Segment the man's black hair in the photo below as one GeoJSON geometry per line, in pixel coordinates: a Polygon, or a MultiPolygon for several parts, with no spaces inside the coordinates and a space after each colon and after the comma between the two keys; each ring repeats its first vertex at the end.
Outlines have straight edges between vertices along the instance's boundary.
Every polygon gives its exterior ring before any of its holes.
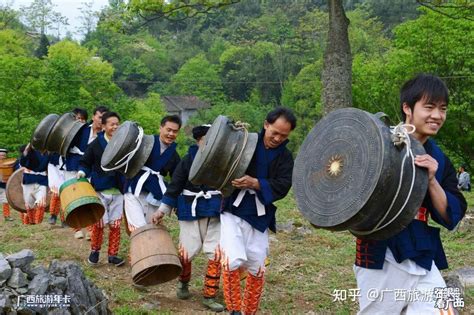
{"type": "Polygon", "coordinates": [[[109,108],[105,106],[100,105],[100,106],[95,107],[94,112],[93,110],[93,114],[94,116],[97,112],[104,113],[109,111],[109,108]]]}
{"type": "Polygon", "coordinates": [[[77,107],[72,110],[72,111],[74,115],[78,115],[78,114],[83,117],[83,118],[86,122],[88,118],[88,114],[86,110],[82,108],[77,107]]]}
{"type": "Polygon", "coordinates": [[[413,112],[416,102],[424,98],[427,98],[427,102],[433,104],[443,102],[447,105],[449,100],[447,87],[443,81],[439,77],[429,74],[419,74],[414,78],[406,82],[402,87],[400,93],[400,107],[403,120],[404,122],[406,119],[406,115],[403,110],[403,104],[406,103],[413,112]]]}
{"type": "Polygon", "coordinates": [[[180,129],[182,125],[182,121],[181,118],[177,115],[168,115],[164,117],[163,117],[160,123],[161,126],[163,126],[167,123],[165,122],[170,122],[175,123],[179,125],[179,127],[180,129]]]}
{"type": "Polygon", "coordinates": [[[267,123],[273,124],[278,118],[282,117],[287,121],[289,122],[291,126],[291,130],[294,130],[296,127],[296,120],[297,120],[295,116],[291,110],[285,107],[278,107],[268,113],[266,119],[267,123]]]}
{"type": "Polygon", "coordinates": [[[107,121],[108,118],[115,117],[120,121],[121,119],[119,115],[117,114],[119,113],[113,112],[105,112],[102,117],[101,120],[102,125],[105,125],[107,121]]]}

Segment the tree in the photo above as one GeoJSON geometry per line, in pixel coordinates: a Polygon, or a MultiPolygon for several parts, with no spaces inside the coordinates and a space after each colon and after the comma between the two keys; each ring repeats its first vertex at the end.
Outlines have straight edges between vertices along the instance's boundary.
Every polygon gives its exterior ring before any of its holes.
{"type": "Polygon", "coordinates": [[[165,90],[167,94],[176,95],[193,95],[197,96],[201,99],[215,104],[223,101],[224,97],[222,85],[219,76],[218,70],[216,66],[210,64],[203,54],[199,54],[185,63],[171,79],[170,86],[165,90]]]}
{"type": "Polygon", "coordinates": [[[98,12],[94,11],[93,8],[94,1],[92,0],[89,2],[84,2],[80,5],[82,5],[79,9],[82,15],[78,18],[82,21],[82,23],[79,29],[79,34],[83,35],[86,40],[89,35],[94,29],[97,23],[98,19],[98,12]]]}
{"type": "Polygon", "coordinates": [[[40,42],[38,47],[35,52],[35,56],[39,58],[41,58],[45,57],[48,53],[48,49],[50,45],[50,43],[46,35],[45,34],[41,34],[40,38],[40,42]]]}
{"type": "Polygon", "coordinates": [[[349,19],[347,18],[342,4],[342,0],[328,0],[329,12],[329,24],[328,39],[324,56],[324,63],[322,75],[323,88],[322,99],[324,106],[324,110],[326,114],[336,109],[352,106],[351,84],[352,80],[352,59],[348,34],[349,19]]]}
{"type": "Polygon", "coordinates": [[[60,29],[56,24],[63,25],[67,25],[67,19],[60,14],[54,10],[54,6],[51,0],[34,0],[31,5],[26,7],[22,7],[27,23],[30,27],[41,34],[46,34],[49,27],[55,23],[57,28],[60,29]]]}
{"type": "Polygon", "coordinates": [[[50,102],[56,106],[57,110],[64,111],[76,106],[81,107],[92,108],[98,104],[106,104],[113,105],[115,97],[120,97],[119,89],[112,80],[113,72],[113,66],[96,56],[94,52],[80,46],[76,43],[69,41],[62,41],[50,47],[48,56],[45,60],[46,69],[45,78],[48,87],[50,102]]]}

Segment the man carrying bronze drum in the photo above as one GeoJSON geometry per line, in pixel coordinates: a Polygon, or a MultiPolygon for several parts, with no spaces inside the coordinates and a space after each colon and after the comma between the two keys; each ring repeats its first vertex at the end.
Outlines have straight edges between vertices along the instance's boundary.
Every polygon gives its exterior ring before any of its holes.
{"type": "Polygon", "coordinates": [[[175,141],[181,127],[182,122],[179,116],[173,115],[163,117],[160,124],[160,134],[155,136],[154,144],[150,155],[139,173],[129,180],[127,180],[126,188],[126,192],[124,196],[125,204],[125,211],[129,230],[133,231],[151,222],[151,218],[160,205],[162,197],[166,190],[165,176],[172,175],[176,167],[180,161],[180,157],[176,151],[176,145],[175,141]]]}
{"type": "Polygon", "coordinates": [[[215,312],[220,312],[224,310],[223,306],[215,300],[218,292],[221,268],[219,245],[220,233],[220,209],[222,198],[221,192],[203,185],[193,185],[188,179],[191,166],[200,146],[204,144],[204,137],[211,125],[203,125],[192,128],[193,137],[199,145],[191,145],[186,156],[181,160],[173,174],[171,182],[162,198],[160,207],[153,215],[152,220],[155,224],[160,223],[164,215],[170,213],[173,208],[177,208],[177,213],[180,229],[179,239],[180,241],[179,256],[183,268],[179,278],[177,293],[178,299],[188,299],[191,295],[188,288],[192,269],[192,260],[202,249],[208,258],[207,268],[204,282],[203,297],[203,303],[206,307],[215,312]]]}
{"type": "MultiPolygon", "coordinates": [[[[79,169],[79,161],[84,154],[89,144],[96,139],[98,133],[102,131],[103,128],[102,123],[102,115],[110,109],[104,106],[97,106],[93,112],[92,121],[90,124],[83,127],[75,138],[66,156],[66,163],[65,180],[75,178],[79,169]]],[[[87,111],[81,108],[76,108],[72,111],[76,117],[76,120],[86,122],[88,118],[87,111]]],[[[74,236],[76,239],[80,239],[84,238],[84,234],[81,229],[74,229],[75,233],[74,236]]],[[[90,235],[86,235],[87,240],[90,235]]]]}
{"type": "Polygon", "coordinates": [[[105,225],[109,224],[108,262],[118,267],[124,265],[124,260],[118,256],[120,241],[120,227],[123,209],[123,195],[121,190],[124,180],[122,175],[115,171],[107,172],[103,171],[100,164],[103,153],[107,144],[110,140],[119,126],[120,122],[120,118],[118,114],[114,112],[105,112],[102,117],[102,123],[104,131],[98,133],[96,138],[87,148],[85,153],[79,162],[78,178],[90,177],[91,184],[95,189],[105,208],[105,213],[101,220],[93,225],[91,236],[91,251],[88,260],[89,264],[94,265],[98,264],[100,251],[103,241],[103,234],[105,225]]]}
{"type": "Polygon", "coordinates": [[[427,154],[415,156],[415,165],[427,169],[429,180],[427,194],[413,221],[401,232],[387,240],[382,241],[357,239],[357,253],[354,269],[360,293],[360,314],[439,314],[440,309],[450,308],[447,312],[452,313],[452,306],[441,299],[435,300],[433,296],[441,296],[446,285],[439,270],[446,269],[448,265],[439,234],[439,229],[428,225],[429,217],[449,230],[453,230],[466,213],[466,201],[457,188],[456,172],[450,161],[437,145],[430,137],[436,135],[446,120],[448,101],[448,89],[442,80],[436,76],[421,74],[403,85],[400,95],[401,112],[406,124],[416,127],[413,136],[422,143],[427,154]],[[421,297],[413,300],[413,296],[421,297]]]}
{"type": "MultiPolygon", "coordinates": [[[[7,221],[13,221],[13,220],[10,216],[10,208],[7,200],[5,191],[6,187],[6,182],[4,179],[0,178],[0,204],[2,204],[3,214],[4,220],[7,221]]],[[[6,149],[0,148],[0,163],[7,158],[8,150],[6,149]]]]}
{"type": "Polygon", "coordinates": [[[224,295],[227,309],[232,313],[256,314],[264,285],[265,262],[269,249],[268,229],[275,232],[275,220],[276,206],[272,203],[285,197],[291,187],[293,160],[291,152],[286,148],[288,136],[296,126],[296,118],[289,109],[279,107],[268,113],[262,130],[259,135],[256,149],[245,176],[232,181],[232,185],[237,188],[230,197],[224,200],[221,218],[221,235],[220,244],[222,251],[222,274],[224,295]],[[246,268],[248,272],[243,298],[241,298],[240,281],[240,272],[241,268],[246,268]]]}
{"type": "Polygon", "coordinates": [[[40,224],[43,220],[46,204],[48,181],[47,172],[47,168],[49,160],[49,156],[47,153],[43,154],[38,151],[33,149],[29,143],[25,148],[20,158],[20,165],[24,167],[22,187],[26,210],[26,214],[22,214],[22,218],[23,224],[40,224]]]}

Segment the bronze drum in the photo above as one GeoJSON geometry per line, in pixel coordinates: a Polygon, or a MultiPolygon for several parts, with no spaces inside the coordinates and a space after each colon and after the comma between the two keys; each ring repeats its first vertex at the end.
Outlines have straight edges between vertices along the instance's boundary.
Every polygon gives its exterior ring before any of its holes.
{"type": "Polygon", "coordinates": [[[45,151],[48,138],[55,125],[59,118],[59,115],[55,114],[50,114],[45,117],[38,125],[32,135],[30,142],[34,150],[45,151]]]}
{"type": "MultiPolygon", "coordinates": [[[[396,234],[406,227],[414,218],[426,194],[428,182],[428,178],[426,169],[416,167],[414,172],[411,158],[404,159],[407,152],[407,144],[396,146],[392,140],[391,130],[377,116],[355,108],[346,108],[332,112],[319,121],[304,141],[296,158],[293,174],[293,187],[296,200],[301,213],[316,227],[332,230],[348,230],[357,237],[379,240],[386,239],[396,234]],[[414,182],[411,194],[412,180],[414,182]],[[398,196],[396,193],[400,186],[398,196]]],[[[425,154],[425,150],[421,144],[410,136],[413,155],[425,154]]]]}
{"type": "Polygon", "coordinates": [[[85,124],[77,120],[72,112],[69,112],[62,115],[56,122],[49,135],[46,143],[46,147],[47,151],[52,152],[58,153],[65,157],[74,138],[80,130],[85,124]]]}
{"type": "Polygon", "coordinates": [[[118,127],[114,135],[107,145],[102,156],[101,165],[104,169],[113,169],[121,165],[126,158],[130,153],[131,157],[127,167],[124,165],[115,170],[123,174],[128,178],[131,178],[135,176],[145,164],[150,155],[154,145],[154,136],[146,135],[143,134],[141,142],[139,146],[137,140],[140,134],[139,127],[137,123],[130,121],[126,121],[118,127]],[[137,146],[138,146],[136,151],[132,152],[137,146]]]}
{"type": "MultiPolygon", "coordinates": [[[[22,185],[24,168],[20,168],[13,173],[10,177],[7,183],[6,188],[6,197],[9,204],[13,209],[23,213],[27,213],[23,193],[23,189],[22,185]]],[[[50,203],[51,193],[48,187],[47,190],[46,204],[45,208],[48,209],[50,203]]]]}
{"type": "Polygon", "coordinates": [[[258,133],[249,133],[244,128],[236,126],[225,116],[219,115],[215,120],[205,136],[205,142],[203,147],[199,148],[190,170],[189,179],[194,185],[205,185],[221,191],[224,196],[229,196],[234,189],[231,184],[231,180],[244,176],[256,148],[258,137],[258,133]]]}

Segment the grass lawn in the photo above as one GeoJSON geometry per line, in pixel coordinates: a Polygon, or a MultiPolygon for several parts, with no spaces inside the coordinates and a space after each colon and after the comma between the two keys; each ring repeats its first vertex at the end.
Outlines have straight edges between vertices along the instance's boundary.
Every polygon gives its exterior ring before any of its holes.
{"type": "MultiPolygon", "coordinates": [[[[332,294],[335,289],[346,290],[357,288],[352,269],[355,252],[354,237],[346,231],[337,233],[312,228],[296,208],[292,194],[278,203],[277,222],[281,224],[292,222],[293,228],[289,231],[271,234],[270,257],[271,262],[267,272],[265,290],[260,308],[263,313],[271,314],[291,313],[295,314],[310,313],[351,314],[357,311],[357,301],[333,302],[332,294]]],[[[200,303],[200,299],[203,281],[205,260],[202,254],[193,262],[193,277],[191,283],[192,299],[185,301],[178,300],[175,296],[176,281],[138,291],[131,284],[129,264],[121,268],[115,268],[106,264],[106,252],[107,244],[103,246],[99,267],[92,268],[85,263],[89,252],[89,241],[74,239],[72,230],[49,226],[46,222],[37,226],[23,226],[16,211],[13,222],[0,222],[0,252],[7,254],[26,248],[32,249],[37,257],[37,262],[48,266],[51,259],[74,260],[82,265],[87,276],[106,292],[110,300],[109,306],[115,314],[204,313],[205,309],[200,303]]],[[[470,224],[464,224],[454,232],[442,231],[442,237],[450,266],[448,271],[463,267],[474,266],[474,226],[474,218],[470,224]]],[[[178,225],[175,217],[168,217],[165,223],[176,241],[178,233],[178,225]]],[[[466,297],[464,313],[469,313],[473,311],[474,292],[471,288],[466,297]]],[[[127,258],[129,242],[127,235],[123,231],[120,254],[127,258]]],[[[469,205],[468,215],[474,216],[474,193],[466,194],[469,205]]],[[[104,239],[106,243],[107,237],[105,232],[104,239]]]]}

